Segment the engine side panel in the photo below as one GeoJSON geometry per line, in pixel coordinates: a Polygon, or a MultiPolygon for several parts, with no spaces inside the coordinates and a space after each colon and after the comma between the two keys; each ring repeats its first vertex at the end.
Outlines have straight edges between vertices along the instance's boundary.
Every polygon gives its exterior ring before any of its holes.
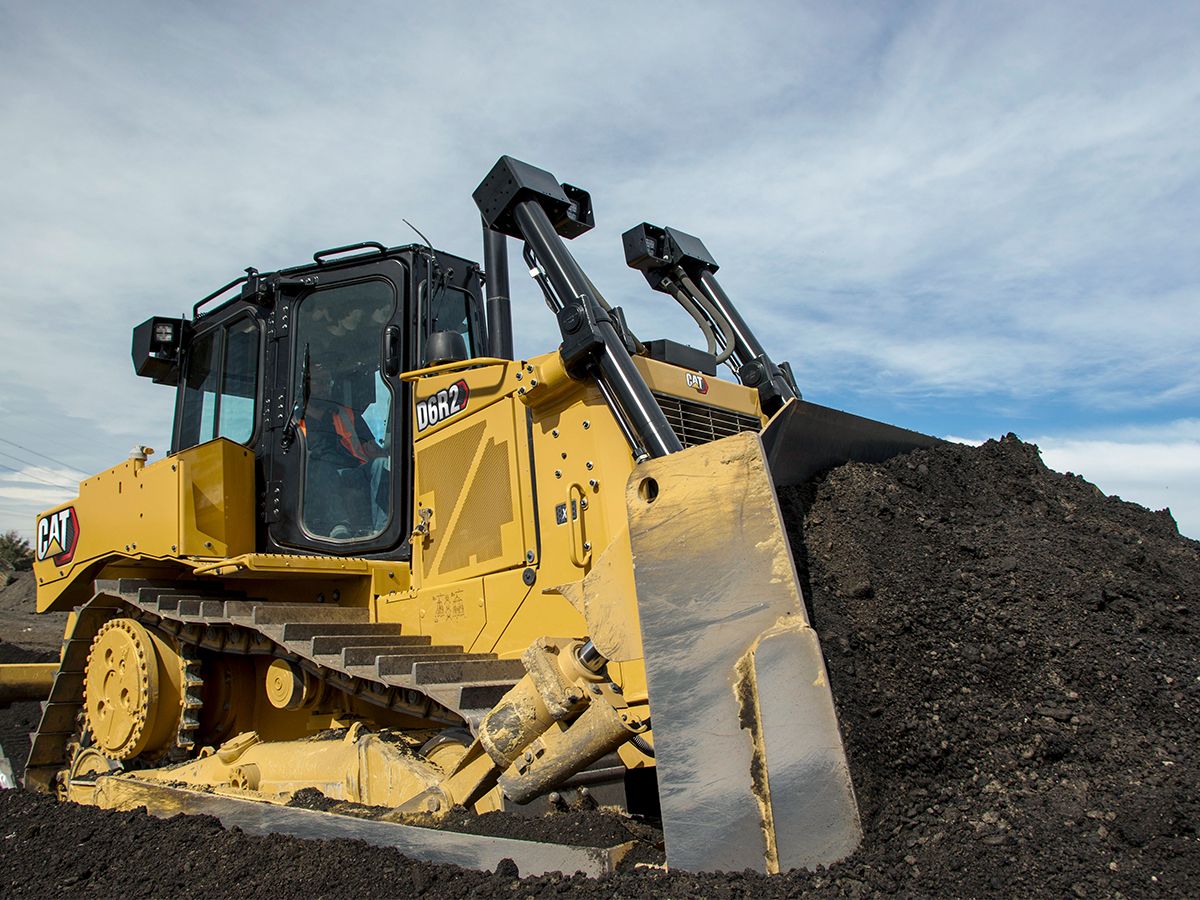
{"type": "Polygon", "coordinates": [[[104,565],[124,560],[152,567],[155,562],[188,557],[224,558],[254,552],[255,492],[254,457],[250,450],[222,437],[148,465],[133,458],[80,483],[79,497],[38,516],[34,570],[38,581],[38,612],[67,610],[90,599],[92,581],[104,565]]]}

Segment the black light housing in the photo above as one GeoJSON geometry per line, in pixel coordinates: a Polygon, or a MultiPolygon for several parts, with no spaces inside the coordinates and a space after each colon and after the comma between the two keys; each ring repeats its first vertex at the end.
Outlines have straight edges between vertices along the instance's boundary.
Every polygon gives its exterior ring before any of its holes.
{"type": "Polygon", "coordinates": [[[189,326],[186,319],[154,316],[133,329],[132,357],[136,373],[139,377],[150,377],[156,384],[178,385],[180,356],[189,326]]]}
{"type": "Polygon", "coordinates": [[[643,223],[625,232],[622,236],[627,265],[642,272],[653,289],[662,290],[661,279],[667,271],[677,266],[682,267],[688,276],[694,279],[699,278],[703,272],[714,273],[720,268],[701,240],[677,229],[643,223]]]}
{"type": "Polygon", "coordinates": [[[570,203],[561,217],[553,221],[556,231],[565,238],[572,239],[594,228],[595,222],[590,193],[583,189],[563,182],[560,187],[570,203]]]}
{"type": "Polygon", "coordinates": [[[573,239],[595,227],[590,194],[584,189],[568,184],[560,184],[551,173],[508,156],[502,156],[473,194],[487,228],[518,239],[523,237],[513,217],[514,208],[522,201],[535,200],[545,211],[557,233],[564,238],[573,239]]]}

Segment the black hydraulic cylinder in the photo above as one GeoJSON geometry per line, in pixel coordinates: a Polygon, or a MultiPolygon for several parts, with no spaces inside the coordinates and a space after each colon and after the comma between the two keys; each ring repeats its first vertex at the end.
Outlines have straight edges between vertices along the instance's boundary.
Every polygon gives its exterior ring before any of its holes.
{"type": "Polygon", "coordinates": [[[698,285],[711,304],[715,306],[731,327],[737,347],[738,354],[744,361],[765,356],[766,352],[719,283],[709,270],[700,270],[698,285]]]}
{"type": "Polygon", "coordinates": [[[786,400],[799,396],[787,375],[769,357],[711,271],[705,269],[700,272],[698,286],[708,301],[713,304],[730,325],[734,337],[738,355],[743,361],[741,376],[748,386],[758,387],[764,399],[768,414],[773,414],[786,400]],[[758,378],[757,383],[748,382],[746,376],[752,380],[758,378]]]}
{"type": "MultiPolygon", "coordinates": [[[[582,303],[585,321],[578,322],[578,328],[593,328],[600,344],[594,350],[595,375],[619,405],[651,458],[657,458],[682,450],[682,445],[634,363],[603,308],[593,295],[589,281],[559,235],[543,207],[534,199],[517,202],[512,210],[513,219],[523,238],[532,249],[540,266],[554,289],[565,304],[582,303]]],[[[565,343],[570,335],[561,315],[565,343]]]]}
{"type": "Polygon", "coordinates": [[[483,227],[484,245],[484,268],[486,279],[488,350],[490,356],[502,359],[512,359],[514,354],[512,329],[507,237],[502,233],[492,230],[484,223],[483,227]]]}
{"type": "Polygon", "coordinates": [[[716,328],[726,348],[724,352],[736,370],[743,384],[758,389],[763,411],[772,416],[787,400],[800,397],[788,368],[775,364],[715,278],[718,265],[700,239],[681,231],[643,223],[625,232],[623,239],[627,264],[643,272],[652,288],[672,295],[701,324],[711,344],[716,336],[703,327],[703,319],[709,319],[716,328]]]}

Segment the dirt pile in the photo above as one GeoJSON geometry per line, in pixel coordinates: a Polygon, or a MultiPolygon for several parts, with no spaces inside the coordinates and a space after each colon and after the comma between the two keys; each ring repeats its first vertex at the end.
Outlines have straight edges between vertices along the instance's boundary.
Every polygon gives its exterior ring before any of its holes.
{"type": "Polygon", "coordinates": [[[1179,537],[1170,516],[1105,497],[1086,481],[1046,470],[1033,447],[1010,438],[975,448],[947,445],[876,466],[846,465],[810,488],[780,496],[828,660],[867,835],[856,856],[826,872],[765,878],[743,874],[696,876],[639,869],[597,881],[551,877],[517,880],[510,870],[493,875],[405,861],[393,853],[348,842],[303,842],[222,832],[211,820],[158,822],[142,816],[51,805],[45,798],[0,791],[0,887],[7,895],[102,894],[357,895],[484,896],[785,896],[808,892],[830,896],[915,895],[1187,896],[1200,881],[1200,779],[1195,750],[1200,729],[1200,654],[1196,618],[1200,592],[1200,544],[1179,537]]]}
{"type": "Polygon", "coordinates": [[[35,614],[36,584],[32,571],[0,573],[0,641],[35,650],[59,652],[67,613],[35,614]]]}
{"type": "Polygon", "coordinates": [[[32,571],[2,571],[0,575],[0,611],[27,613],[34,610],[36,595],[36,583],[32,571]]]}
{"type": "Polygon", "coordinates": [[[1172,518],[1103,495],[1083,479],[1047,470],[1034,448],[1011,437],[976,448],[952,446],[912,454],[882,466],[847,465],[833,472],[815,492],[793,491],[784,496],[796,533],[797,566],[806,570],[868,834],[865,848],[836,876],[907,894],[1043,893],[1084,896],[1191,890],[1200,882],[1200,775],[1196,755],[1200,724],[1197,604],[1200,599],[1200,544],[1179,537],[1172,518]]]}

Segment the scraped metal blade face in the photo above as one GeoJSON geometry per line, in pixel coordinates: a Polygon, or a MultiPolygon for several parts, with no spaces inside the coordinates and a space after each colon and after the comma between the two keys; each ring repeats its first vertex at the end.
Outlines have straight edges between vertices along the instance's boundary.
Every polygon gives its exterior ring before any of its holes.
{"type": "Polygon", "coordinates": [[[832,864],[851,853],[861,840],[861,827],[819,643],[808,622],[774,490],[758,435],[747,432],[639,465],[627,483],[627,497],[668,867],[691,871],[754,870],[767,873],[832,864]]]}
{"type": "Polygon", "coordinates": [[[944,443],[941,439],[801,400],[791,400],[768,423],[761,435],[774,483],[780,486],[798,484],[834,467],[851,461],[877,463],[912,450],[944,443]]]}

